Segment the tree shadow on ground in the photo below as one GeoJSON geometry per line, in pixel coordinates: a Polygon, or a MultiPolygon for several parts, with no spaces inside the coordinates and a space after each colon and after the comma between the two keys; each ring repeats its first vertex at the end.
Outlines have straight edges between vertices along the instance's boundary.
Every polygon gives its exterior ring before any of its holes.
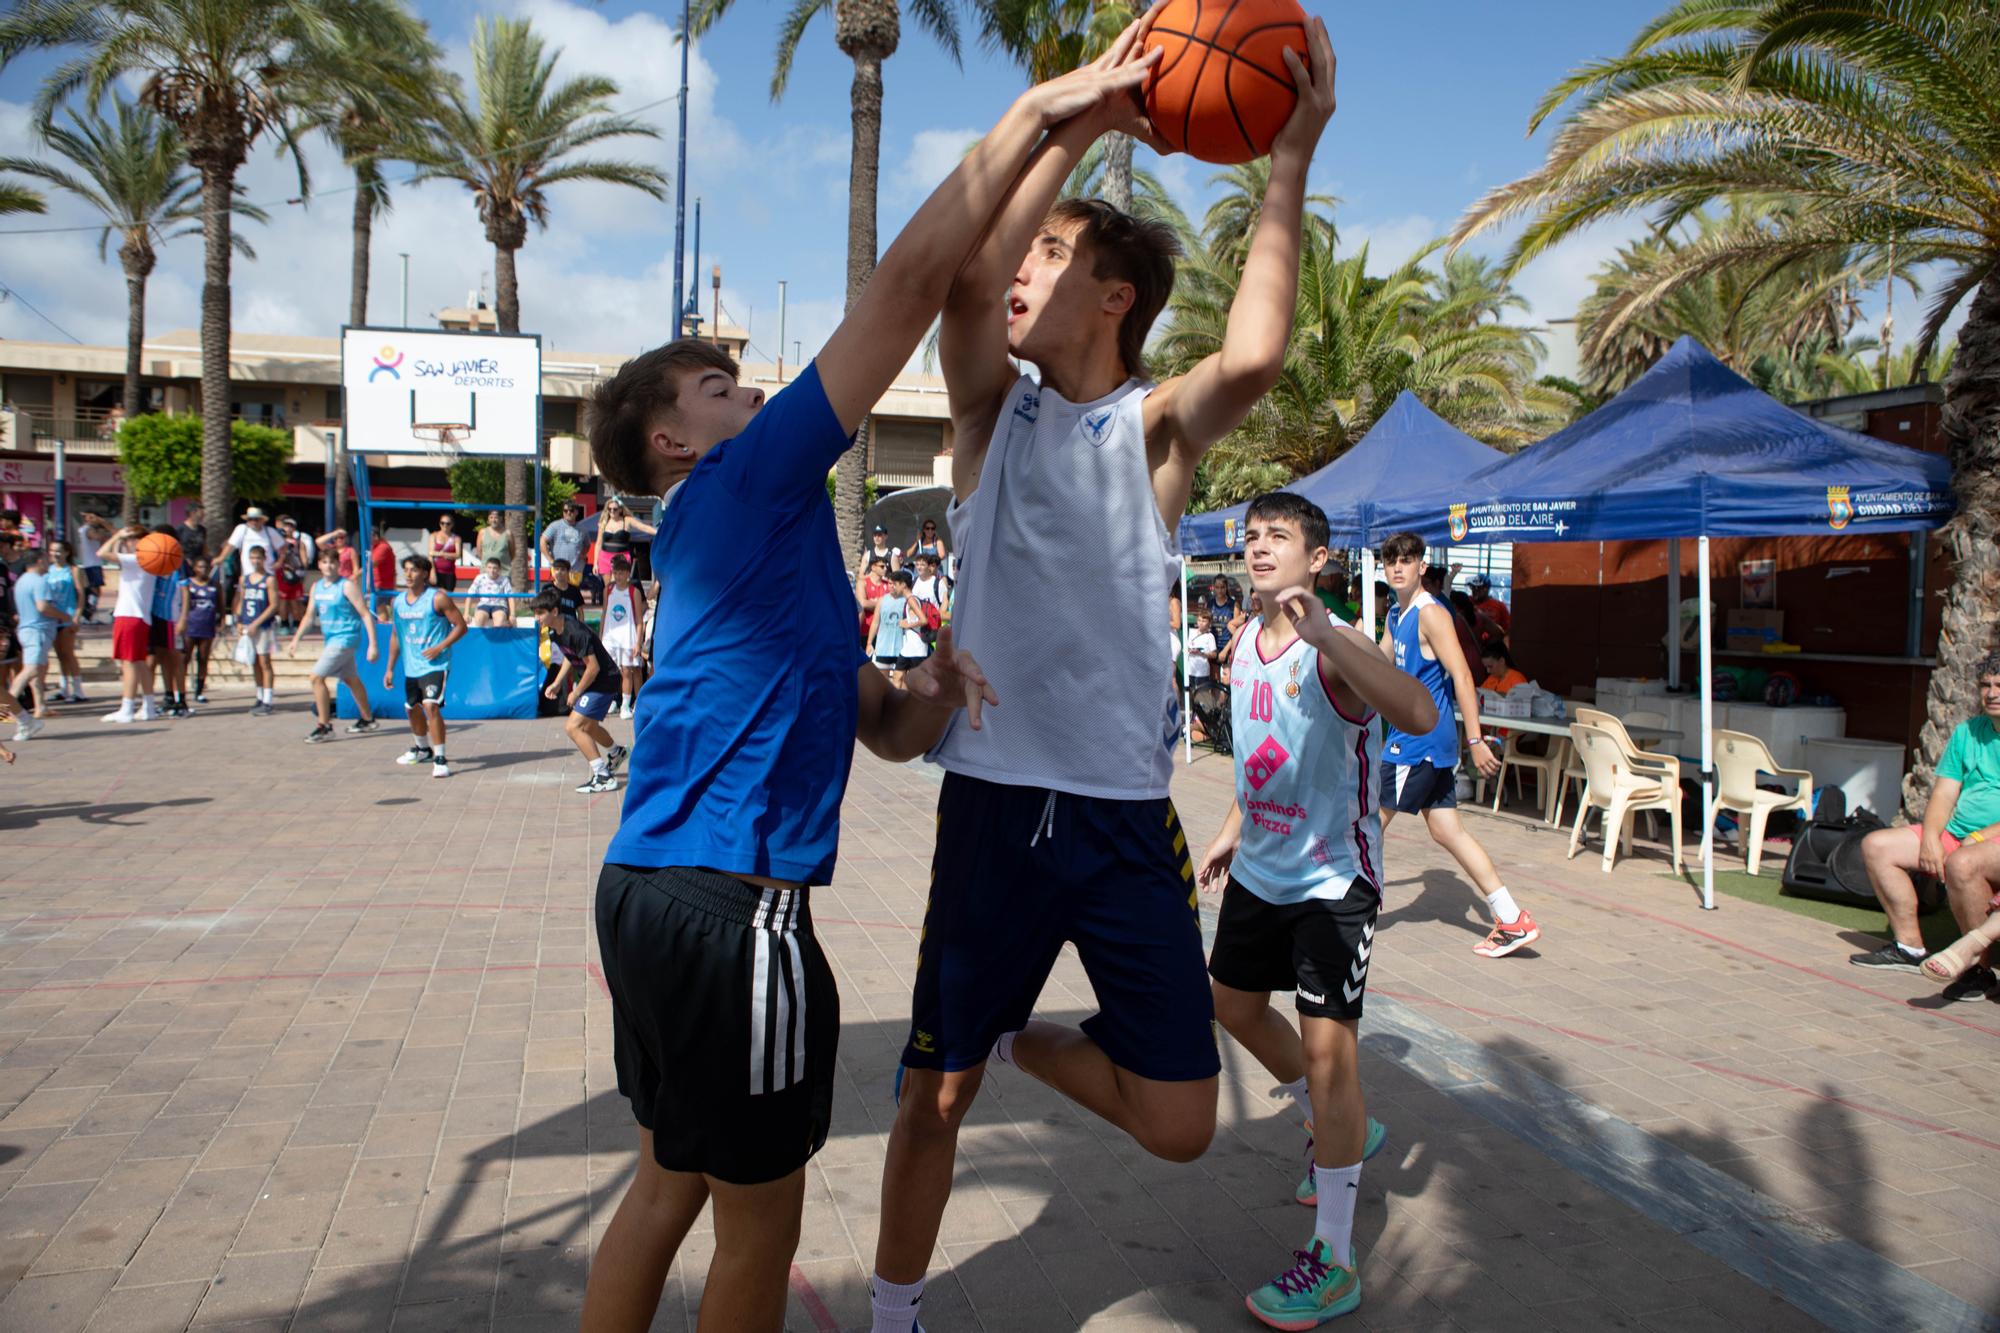
{"type": "Polygon", "coordinates": [[[135,801],[111,803],[72,801],[39,806],[23,806],[0,809],[0,831],[20,831],[61,820],[75,819],[88,824],[122,827],[145,827],[145,821],[133,822],[132,817],[152,810],[206,804],[212,797],[182,797],[158,801],[135,801]]]}

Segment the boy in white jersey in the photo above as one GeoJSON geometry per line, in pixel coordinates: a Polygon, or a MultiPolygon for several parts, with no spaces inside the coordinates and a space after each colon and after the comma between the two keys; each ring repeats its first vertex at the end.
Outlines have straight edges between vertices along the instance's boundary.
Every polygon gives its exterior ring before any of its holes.
{"type": "Polygon", "coordinates": [[[1159,613],[1179,579],[1173,536],[1206,449],[1242,422],[1282,372],[1296,302],[1307,169],[1333,109],[1334,56],[1322,22],[1312,23],[1305,51],[1284,52],[1300,97],[1271,151],[1271,173],[1221,346],[1187,373],[1156,385],[1147,381],[1143,343],[1172,286],[1176,244],[1169,229],[1095,202],[1056,198],[1094,140],[1113,129],[1157,139],[1136,102],[1122,99],[1055,129],[1037,151],[955,283],[942,315],[939,345],[954,423],[953,506],[947,517],[960,567],[952,626],[1009,706],[982,730],[956,719],[931,754],[944,768],[932,885],[913,996],[900,1099],[885,1166],[873,1293],[876,1333],[910,1330],[952,1185],[958,1128],[977,1095],[989,1057],[1021,1067],[1171,1161],[1193,1161],[1214,1133],[1219,1067],[1186,842],[1168,796],[1181,721],[1171,659],[1159,650],[1159,613]],[[1029,1021],[1049,971],[1065,943],[1075,945],[1101,1009],[1079,1029],[1029,1021]]]}
{"type": "Polygon", "coordinates": [[[1473,951],[1487,958],[1501,958],[1539,939],[1540,931],[1531,914],[1518,906],[1482,846],[1467,832],[1455,809],[1459,727],[1452,714],[1454,703],[1463,717],[1468,745],[1480,776],[1495,780],[1501,771],[1496,739],[1482,735],[1474,675],[1460,643],[1453,611],[1423,589],[1425,542],[1419,534],[1403,531],[1384,540],[1380,565],[1395,596],[1386,613],[1381,651],[1425,688],[1436,704],[1439,718],[1431,729],[1415,731],[1391,727],[1385,739],[1381,769],[1381,819],[1384,831],[1396,813],[1421,814],[1433,840],[1456,859],[1493,915],[1495,926],[1473,951]]]}
{"type": "Polygon", "coordinates": [[[1330,616],[1311,589],[1328,558],[1328,523],[1320,508],[1297,494],[1275,491],[1252,500],[1245,517],[1245,556],[1252,585],[1266,609],[1232,643],[1230,695],[1237,781],[1235,802],[1197,872],[1201,889],[1224,894],[1209,965],[1217,1021],[1280,1082],[1317,1132],[1297,1201],[1316,1207],[1314,1235],[1286,1272],[1245,1298],[1251,1313],[1272,1327],[1299,1330],[1349,1312],[1361,1302],[1352,1231],[1361,1161],[1382,1144],[1383,1128],[1366,1116],[1356,1068],[1356,1039],[1380,894],[1380,830],[1374,795],[1379,744],[1376,714],[1405,729],[1426,730],[1436,722],[1436,709],[1424,687],[1383,659],[1366,636],[1330,616]],[[1272,990],[1296,990],[1297,1032],[1269,1003],[1272,990]]]}

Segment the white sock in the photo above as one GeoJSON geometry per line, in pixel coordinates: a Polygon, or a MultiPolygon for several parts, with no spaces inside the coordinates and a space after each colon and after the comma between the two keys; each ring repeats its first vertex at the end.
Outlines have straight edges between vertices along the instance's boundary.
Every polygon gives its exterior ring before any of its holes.
{"type": "Polygon", "coordinates": [[[1014,1063],[1012,1057],[1013,1045],[1019,1030],[1003,1033],[998,1039],[993,1050],[993,1057],[1003,1064],[1010,1065],[1014,1063]]]}
{"type": "Polygon", "coordinates": [[[872,1333],[909,1333],[915,1326],[925,1279],[906,1285],[892,1284],[878,1274],[873,1276],[871,1285],[872,1333]]]}
{"type": "Polygon", "coordinates": [[[1330,1257],[1336,1265],[1346,1267],[1350,1261],[1354,1215],[1362,1164],[1358,1162],[1348,1167],[1328,1168],[1315,1165],[1313,1169],[1317,1194],[1315,1236],[1325,1241],[1330,1257]]]}
{"type": "Polygon", "coordinates": [[[1295,1081],[1282,1085],[1281,1091],[1289,1095],[1300,1113],[1309,1123],[1313,1120],[1313,1109],[1309,1093],[1307,1076],[1303,1075],[1295,1081]]]}
{"type": "Polygon", "coordinates": [[[1910,957],[1920,959],[1926,957],[1929,949],[1921,947],[1916,948],[1897,942],[1897,948],[1910,957]]]}
{"type": "Polygon", "coordinates": [[[1486,899],[1496,921],[1505,924],[1510,924],[1517,920],[1522,913],[1507,888],[1503,886],[1486,899]]]}
{"type": "Polygon", "coordinates": [[[443,744],[439,744],[433,747],[430,747],[434,762],[441,764],[446,762],[445,755],[445,748],[443,744]]]}
{"type": "Polygon", "coordinates": [[[590,761],[591,772],[596,776],[607,776],[609,771],[609,760],[603,756],[599,757],[590,761]]]}

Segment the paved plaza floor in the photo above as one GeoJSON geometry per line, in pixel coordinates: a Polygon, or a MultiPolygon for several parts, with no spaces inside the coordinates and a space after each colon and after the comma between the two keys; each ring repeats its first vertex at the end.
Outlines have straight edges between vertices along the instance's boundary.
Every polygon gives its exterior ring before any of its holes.
{"type": "MultiPolygon", "coordinates": [[[[396,733],[306,746],[303,707],[250,719],[241,697],[190,721],[110,728],[95,709],[59,718],[0,775],[0,1329],[558,1329],[575,1324],[593,1248],[629,1177],[635,1136],[616,1083],[589,905],[622,797],[576,795],[583,769],[553,720],[455,726],[450,782],[394,765],[396,733]]],[[[1365,1302],[1336,1327],[1506,1329],[1963,1329],[2000,1327],[2000,1004],[1941,1005],[1929,982],[1848,967],[1863,938],[1793,914],[1730,900],[1706,914],[1649,848],[1609,875],[1524,817],[1468,817],[1546,933],[1537,947],[1496,963],[1471,954],[1485,927],[1461,878],[1413,819],[1394,825],[1363,1039],[1363,1087],[1389,1142],[1365,1170],[1357,1225],[1365,1302]]],[[[1261,1071],[1225,1039],[1221,1130],[1201,1162],[1166,1165],[1012,1069],[995,1072],[972,1115],[923,1313],[931,1331],[1252,1329],[1241,1300],[1309,1237],[1311,1214],[1291,1202],[1304,1135],[1261,1071]]],[[[865,1329],[879,1177],[928,873],[937,773],[859,757],[847,801],[838,882],[814,895],[819,931],[840,978],[843,1022],[833,1135],[810,1175],[789,1323],[799,1330],[865,1329]]],[[[1228,761],[1204,757],[1180,776],[1175,797],[1198,848],[1217,826],[1229,794],[1228,761]]],[[[711,1237],[691,1236],[655,1326],[692,1329],[711,1237]]],[[[1042,1000],[1046,1016],[1075,1020],[1093,1007],[1080,967],[1066,954],[1042,1000]]]]}

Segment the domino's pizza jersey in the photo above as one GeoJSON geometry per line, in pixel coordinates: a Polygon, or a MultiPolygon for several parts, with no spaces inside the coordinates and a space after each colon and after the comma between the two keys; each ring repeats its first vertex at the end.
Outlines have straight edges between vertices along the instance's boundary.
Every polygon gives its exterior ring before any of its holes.
{"type": "Polygon", "coordinates": [[[1282,905],[1314,899],[1339,900],[1355,887],[1379,895],[1380,825],[1375,799],[1380,734],[1372,710],[1353,717],[1343,712],[1323,674],[1318,651],[1299,637],[1267,660],[1261,644],[1263,620],[1258,616],[1238,635],[1231,661],[1232,743],[1238,762],[1237,797],[1242,813],[1241,843],[1231,868],[1234,878],[1265,901],[1282,905]]]}

